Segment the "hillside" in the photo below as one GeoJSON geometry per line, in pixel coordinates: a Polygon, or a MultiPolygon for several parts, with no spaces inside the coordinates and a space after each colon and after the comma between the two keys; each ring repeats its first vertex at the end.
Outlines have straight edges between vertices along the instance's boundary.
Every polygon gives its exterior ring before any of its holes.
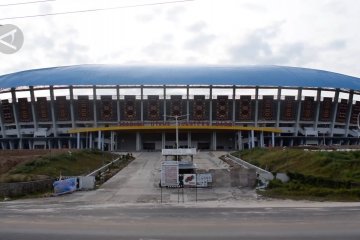
{"type": "Polygon", "coordinates": [[[306,151],[302,149],[256,149],[252,150],[244,150],[244,151],[233,154],[255,165],[259,166],[272,172],[295,172],[307,175],[329,178],[336,180],[347,181],[353,181],[360,182],[360,151],[342,152],[336,152],[306,151]]]}
{"type": "Polygon", "coordinates": [[[33,151],[27,150],[21,151],[20,149],[15,151],[6,151],[1,153],[0,164],[1,162],[0,182],[12,182],[36,180],[48,178],[54,178],[59,176],[60,174],[64,176],[73,176],[86,174],[93,170],[114,159],[116,156],[112,154],[93,150],[83,150],[61,151],[37,150],[33,151]]]}
{"type": "Polygon", "coordinates": [[[234,153],[233,155],[271,172],[281,172],[288,173],[291,179],[289,183],[284,184],[276,180],[270,182],[268,189],[261,194],[266,196],[286,198],[303,199],[327,200],[356,201],[360,200],[360,151],[341,152],[335,151],[328,152],[324,151],[312,151],[304,149],[274,148],[270,149],[258,149],[246,150],[234,153]]]}

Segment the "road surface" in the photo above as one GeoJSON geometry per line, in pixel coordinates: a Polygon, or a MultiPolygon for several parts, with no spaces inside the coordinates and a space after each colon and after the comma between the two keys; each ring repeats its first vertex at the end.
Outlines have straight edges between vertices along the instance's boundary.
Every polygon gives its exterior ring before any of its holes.
{"type": "MultiPolygon", "coordinates": [[[[140,240],[195,239],[278,239],[360,239],[360,203],[329,203],[264,199],[258,198],[254,190],[230,188],[199,190],[199,202],[194,201],[194,191],[185,189],[184,201],[178,201],[177,190],[164,190],[163,204],[160,200],[161,192],[156,183],[158,182],[161,157],[159,153],[143,153],[138,155],[136,160],[96,191],[82,192],[55,198],[46,198],[0,202],[0,240],[61,240],[84,239],[88,240],[99,239],[103,240],[134,239],[140,240]]],[[[211,167],[211,164],[222,166],[216,159],[216,154],[210,153],[201,153],[199,157],[201,164],[211,167]],[[210,164],[204,161],[208,154],[211,160],[210,164]]]]}

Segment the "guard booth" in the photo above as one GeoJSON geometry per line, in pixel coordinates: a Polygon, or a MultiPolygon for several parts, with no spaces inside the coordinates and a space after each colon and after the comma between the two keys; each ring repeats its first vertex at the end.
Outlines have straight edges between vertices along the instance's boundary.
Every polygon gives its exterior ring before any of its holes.
{"type": "Polygon", "coordinates": [[[184,176],[191,174],[195,174],[196,172],[196,165],[189,161],[163,161],[161,167],[161,178],[159,186],[162,187],[183,187],[184,183],[184,176]]]}
{"type": "Polygon", "coordinates": [[[196,166],[193,162],[193,155],[196,154],[196,148],[191,148],[189,149],[162,149],[162,155],[165,156],[165,161],[162,162],[161,167],[161,179],[159,185],[161,187],[176,187],[183,186],[183,178],[184,174],[196,174],[196,166]],[[169,161],[168,158],[173,158],[169,161]]]}

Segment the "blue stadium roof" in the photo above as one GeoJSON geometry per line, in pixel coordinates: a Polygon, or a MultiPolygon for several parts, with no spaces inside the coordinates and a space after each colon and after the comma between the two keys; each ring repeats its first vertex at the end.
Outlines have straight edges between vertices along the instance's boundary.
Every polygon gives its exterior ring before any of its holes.
{"type": "Polygon", "coordinates": [[[170,85],[224,85],[259,86],[317,87],[332,88],[338,88],[360,90],[360,78],[345,75],[326,71],[293,67],[275,66],[166,66],[132,66],[110,65],[75,65],[24,71],[0,76],[0,88],[7,88],[25,86],[56,85],[161,85],[165,84],[170,85]]]}

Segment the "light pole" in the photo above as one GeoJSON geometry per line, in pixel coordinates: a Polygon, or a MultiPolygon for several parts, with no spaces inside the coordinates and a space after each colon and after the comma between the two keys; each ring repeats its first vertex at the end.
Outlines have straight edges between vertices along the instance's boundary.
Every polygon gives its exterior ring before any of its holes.
{"type": "Polygon", "coordinates": [[[167,117],[171,118],[175,118],[176,130],[176,148],[177,150],[179,145],[178,132],[178,118],[184,117],[189,115],[190,114],[187,114],[183,115],[164,115],[167,117]]]}

